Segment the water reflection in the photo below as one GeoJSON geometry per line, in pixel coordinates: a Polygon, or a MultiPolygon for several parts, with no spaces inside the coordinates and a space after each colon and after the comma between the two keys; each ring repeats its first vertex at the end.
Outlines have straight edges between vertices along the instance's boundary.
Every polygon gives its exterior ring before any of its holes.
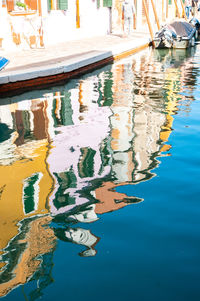
{"type": "MultiPolygon", "coordinates": [[[[114,211],[143,200],[140,196],[129,196],[116,190],[117,187],[129,184],[136,185],[155,176],[155,169],[159,164],[158,156],[168,156],[171,145],[167,143],[172,130],[173,115],[181,110],[183,102],[189,102],[193,100],[192,87],[187,80],[188,74],[193,74],[192,53],[177,51],[150,51],[141,56],[126,59],[76,80],[69,81],[65,86],[29,93],[3,100],[0,109],[0,170],[1,174],[0,183],[1,216],[0,223],[1,236],[0,241],[1,256],[0,263],[0,296],[4,296],[15,287],[31,280],[40,280],[37,287],[30,295],[30,300],[35,300],[41,295],[44,288],[52,282],[51,271],[53,264],[53,254],[58,240],[80,244],[83,248],[79,255],[85,257],[96,255],[99,237],[84,228],[84,223],[90,223],[99,219],[102,214],[114,211]],[[187,89],[188,95],[181,93],[187,89]]],[[[196,78],[194,73],[192,85],[195,84],[196,78]]]]}

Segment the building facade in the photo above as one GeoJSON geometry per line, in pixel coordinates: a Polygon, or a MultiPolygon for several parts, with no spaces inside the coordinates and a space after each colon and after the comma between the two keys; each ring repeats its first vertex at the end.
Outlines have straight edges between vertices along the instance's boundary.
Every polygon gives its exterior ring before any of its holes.
{"type": "MultiPolygon", "coordinates": [[[[122,6],[123,0],[19,0],[0,0],[0,47],[11,50],[29,48],[38,48],[63,42],[96,36],[104,35],[112,33],[117,34],[123,33],[123,29],[122,6]]],[[[147,13],[154,33],[158,28],[155,16],[155,11],[160,24],[164,23],[169,17],[173,18],[177,15],[176,8],[176,3],[182,16],[182,0],[131,0],[135,5],[137,14],[134,16],[133,29],[140,31],[149,31],[149,26],[147,20],[147,13]],[[155,5],[156,10],[152,10],[155,5]]]]}

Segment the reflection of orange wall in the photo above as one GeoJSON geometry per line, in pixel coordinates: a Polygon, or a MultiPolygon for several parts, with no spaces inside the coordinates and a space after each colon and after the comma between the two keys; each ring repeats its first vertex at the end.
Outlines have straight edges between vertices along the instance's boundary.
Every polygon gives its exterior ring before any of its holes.
{"type": "Polygon", "coordinates": [[[171,133],[172,129],[172,126],[174,118],[170,115],[166,115],[166,125],[162,127],[162,130],[160,134],[160,138],[163,142],[167,142],[171,133]]]}
{"type": "Polygon", "coordinates": [[[18,110],[17,110],[14,115],[15,118],[16,128],[18,135],[17,139],[15,140],[15,144],[18,146],[23,144],[24,142],[24,131],[23,118],[23,114],[22,116],[23,112],[18,110]]]}
{"type": "Polygon", "coordinates": [[[47,119],[45,115],[45,109],[44,111],[45,106],[45,102],[42,102],[37,105],[37,110],[33,110],[34,120],[34,135],[37,140],[39,140],[47,138],[47,134],[46,129],[47,131],[47,126],[46,121],[47,119]]]}
{"type": "Polygon", "coordinates": [[[117,210],[127,205],[128,204],[122,201],[128,197],[127,196],[126,194],[118,193],[119,192],[112,190],[115,189],[115,184],[111,182],[106,182],[99,188],[97,188],[95,192],[97,200],[99,200],[99,203],[96,203],[95,208],[95,213],[100,214],[117,210]],[[122,202],[115,202],[117,201],[121,201],[122,202]]]}
{"type": "Polygon", "coordinates": [[[0,197],[1,204],[0,211],[0,231],[1,235],[0,240],[0,249],[3,249],[8,244],[9,240],[15,236],[18,232],[18,227],[17,223],[25,217],[26,217],[38,214],[44,214],[48,212],[46,208],[46,202],[47,198],[52,186],[52,181],[51,177],[48,172],[47,167],[45,162],[48,150],[47,146],[48,146],[47,142],[40,142],[40,146],[35,149],[31,154],[28,159],[21,160],[7,166],[0,166],[0,173],[5,176],[0,178],[0,188],[1,192],[0,197]],[[23,211],[22,192],[23,194],[23,180],[29,177],[36,172],[42,173],[42,177],[39,184],[39,192],[38,209],[34,212],[32,214],[26,215],[23,211]]]}
{"type": "Polygon", "coordinates": [[[32,221],[29,225],[29,230],[24,240],[18,243],[26,243],[26,248],[24,252],[20,254],[19,261],[17,265],[12,272],[13,272],[13,277],[10,281],[0,284],[0,297],[4,296],[11,290],[18,285],[26,283],[27,281],[34,273],[38,268],[41,263],[39,256],[52,251],[55,245],[56,239],[54,233],[52,229],[46,226],[52,219],[48,216],[44,216],[32,221]]]}

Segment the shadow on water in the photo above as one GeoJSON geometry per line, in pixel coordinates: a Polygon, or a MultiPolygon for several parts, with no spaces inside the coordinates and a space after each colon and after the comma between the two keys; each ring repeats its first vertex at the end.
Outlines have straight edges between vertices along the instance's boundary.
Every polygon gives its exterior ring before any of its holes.
{"type": "MultiPolygon", "coordinates": [[[[0,296],[4,296],[19,285],[35,280],[39,285],[29,294],[29,300],[35,300],[41,296],[44,289],[52,282],[53,256],[59,240],[80,245],[83,249],[78,253],[82,257],[96,256],[97,251],[96,246],[101,239],[83,226],[96,221],[104,214],[118,210],[130,205],[136,205],[144,199],[139,195],[128,195],[123,192],[123,186],[139,184],[156,176],[155,169],[159,167],[159,157],[169,157],[171,146],[168,141],[171,134],[174,117],[180,110],[179,104],[186,100],[182,90],[187,84],[187,75],[193,71],[192,59],[195,49],[193,48],[187,51],[150,51],[140,55],[128,58],[88,74],[80,78],[71,80],[65,85],[3,99],[0,106],[0,130],[2,134],[0,138],[0,169],[2,176],[0,182],[1,215],[0,226],[1,237],[0,242],[0,296]]],[[[195,86],[195,75],[191,84],[195,86]]]]}

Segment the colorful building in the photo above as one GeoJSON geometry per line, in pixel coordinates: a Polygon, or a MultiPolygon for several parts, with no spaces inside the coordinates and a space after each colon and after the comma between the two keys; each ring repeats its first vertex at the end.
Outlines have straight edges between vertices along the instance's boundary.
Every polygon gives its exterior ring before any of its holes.
{"type": "MultiPolygon", "coordinates": [[[[112,33],[120,35],[123,31],[122,8],[123,0],[31,0],[0,0],[0,47],[10,50],[12,49],[37,48],[58,43],[90,37],[104,35],[112,33]]],[[[149,31],[146,13],[151,21],[152,30],[155,32],[158,28],[158,21],[162,25],[169,17],[174,18],[177,14],[177,6],[181,16],[182,14],[182,8],[181,4],[182,0],[129,0],[134,2],[137,13],[134,17],[134,29],[141,31],[149,31]],[[156,15],[158,19],[156,23],[156,15]]]]}

